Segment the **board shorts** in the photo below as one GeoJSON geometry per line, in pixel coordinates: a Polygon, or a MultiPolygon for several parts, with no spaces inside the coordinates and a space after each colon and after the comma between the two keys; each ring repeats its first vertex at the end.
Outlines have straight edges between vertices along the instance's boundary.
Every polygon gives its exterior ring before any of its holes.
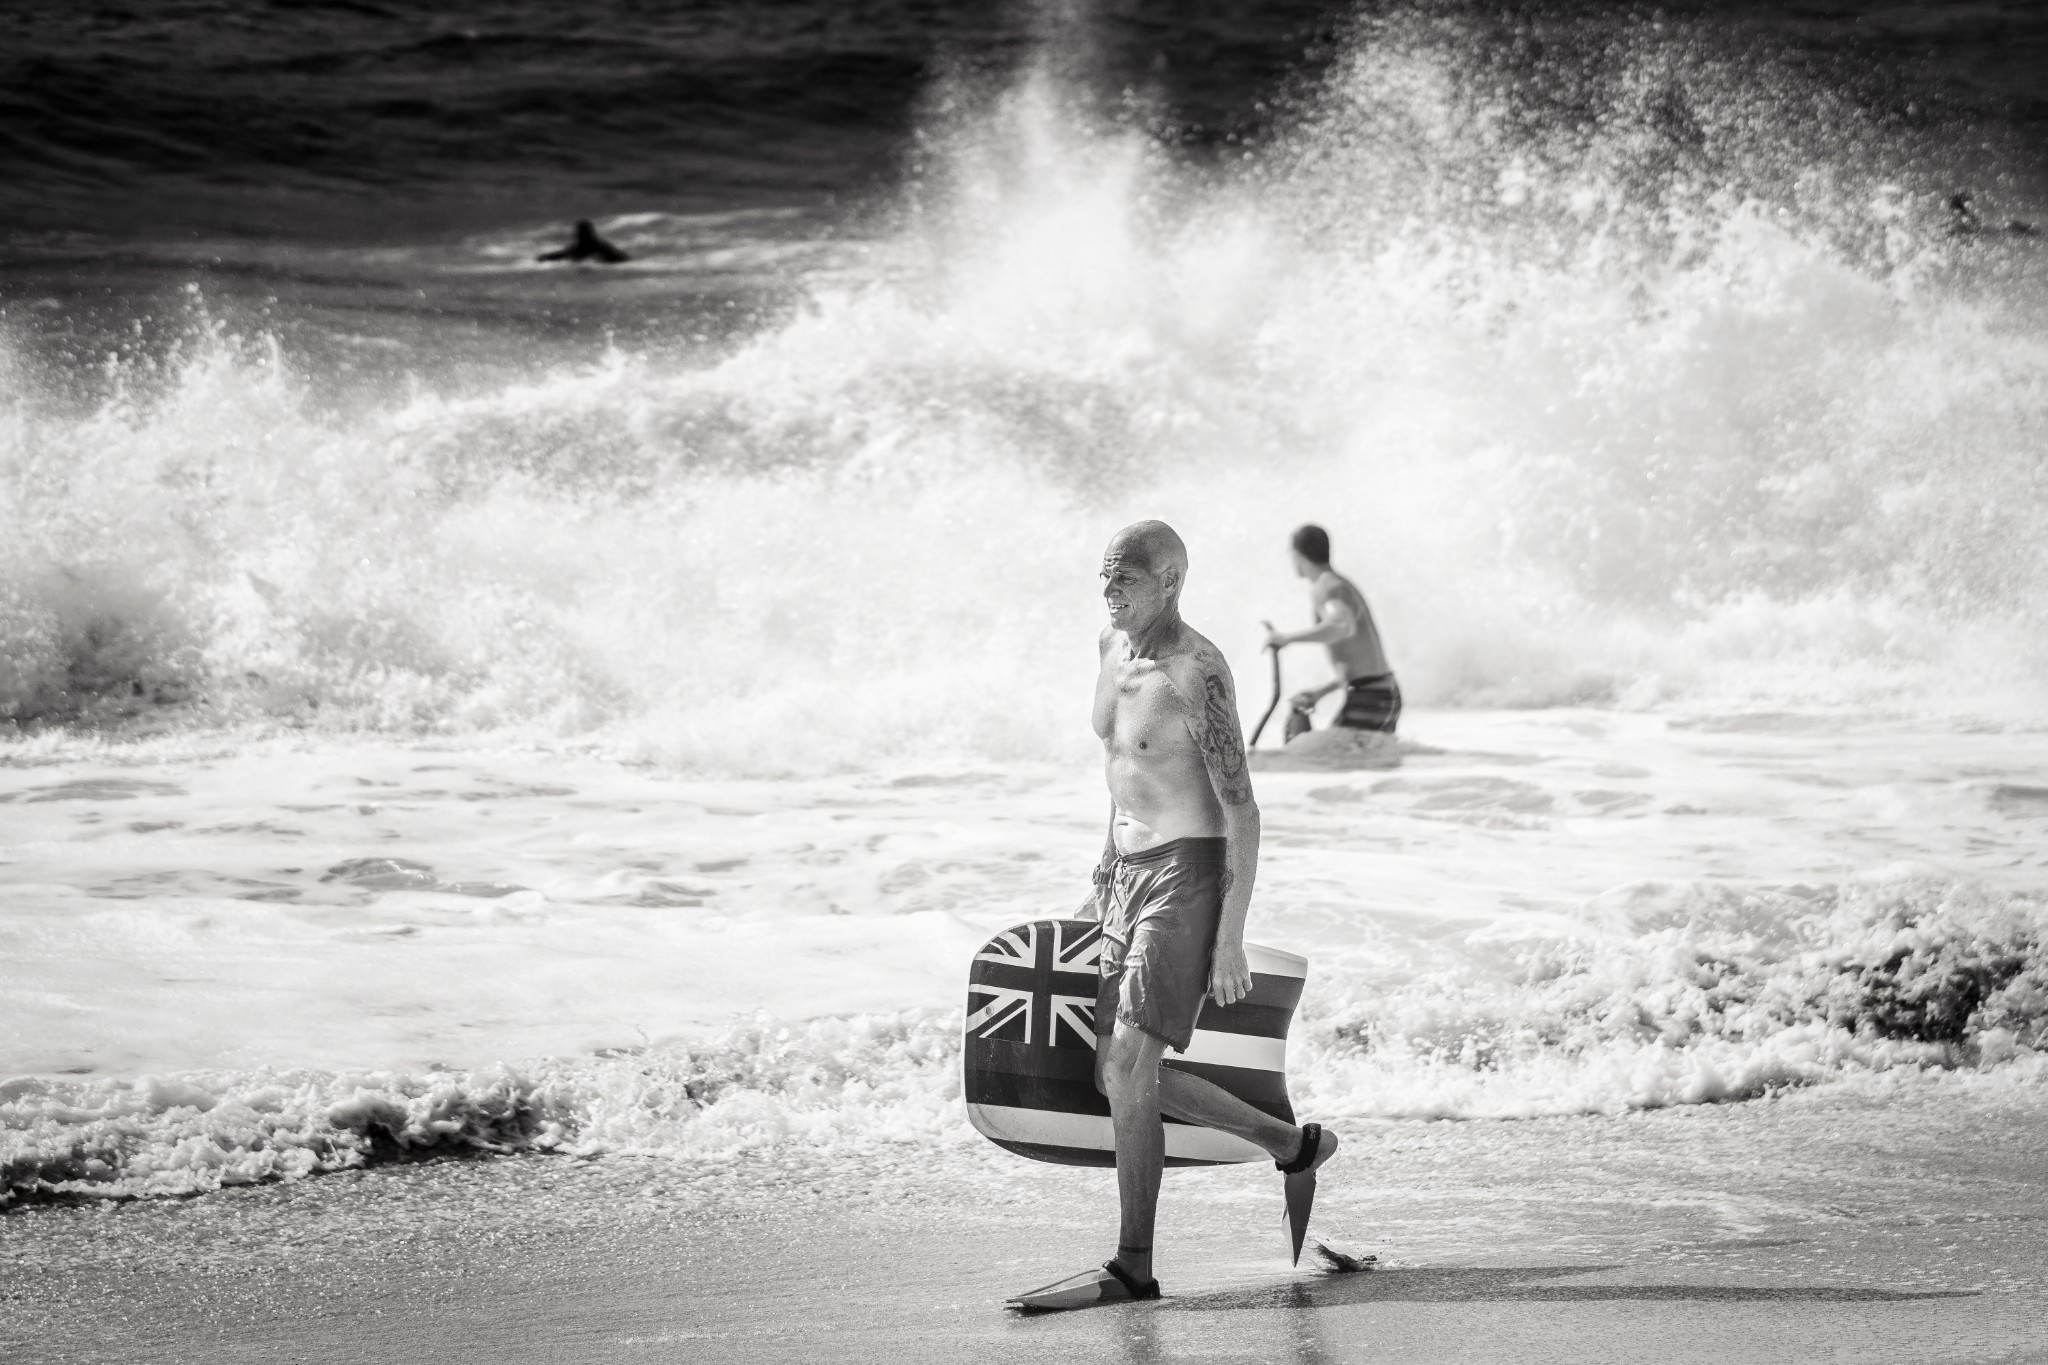
{"type": "Polygon", "coordinates": [[[1393,673],[1353,679],[1347,685],[1343,708],[1334,720],[1335,727],[1394,734],[1403,703],[1401,692],[1393,673]]]}
{"type": "Polygon", "coordinates": [[[1226,867],[1226,840],[1220,837],[1177,839],[1140,852],[1116,857],[1109,884],[1109,903],[1104,919],[1095,1025],[1097,1035],[1109,1035],[1119,1019],[1183,1052],[1189,1045],[1209,984],[1211,959],[1221,918],[1223,877],[1226,867]]]}

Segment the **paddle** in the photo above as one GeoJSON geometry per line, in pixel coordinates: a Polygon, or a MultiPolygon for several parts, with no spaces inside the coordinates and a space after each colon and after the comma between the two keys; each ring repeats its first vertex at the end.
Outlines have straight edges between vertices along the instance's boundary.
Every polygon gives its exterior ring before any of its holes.
{"type": "Polygon", "coordinates": [[[1271,657],[1272,694],[1269,704],[1254,730],[1247,749],[1256,747],[1264,727],[1278,706],[1281,698],[1281,673],[1278,647],[1270,646],[1266,646],[1271,657]]]}

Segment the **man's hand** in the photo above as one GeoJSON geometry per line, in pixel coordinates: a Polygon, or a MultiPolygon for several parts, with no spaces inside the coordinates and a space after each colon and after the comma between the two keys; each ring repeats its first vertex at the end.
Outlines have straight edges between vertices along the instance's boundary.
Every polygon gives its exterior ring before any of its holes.
{"type": "Polygon", "coordinates": [[[1271,649],[1282,649],[1293,641],[1288,633],[1279,630],[1269,621],[1261,621],[1266,631],[1265,647],[1271,649]]]}
{"type": "Polygon", "coordinates": [[[1228,944],[1219,942],[1213,951],[1210,978],[1210,994],[1220,1006],[1228,1006],[1248,995],[1252,988],[1252,978],[1242,943],[1228,944]]]}
{"type": "Polygon", "coordinates": [[[1324,695],[1320,690],[1308,689],[1295,694],[1290,700],[1290,709],[1297,711],[1312,711],[1324,695]]]}

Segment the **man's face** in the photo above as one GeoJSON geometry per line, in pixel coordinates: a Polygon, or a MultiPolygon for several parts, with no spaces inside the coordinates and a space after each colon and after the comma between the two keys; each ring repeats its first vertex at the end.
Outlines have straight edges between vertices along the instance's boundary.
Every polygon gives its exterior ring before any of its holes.
{"type": "Polygon", "coordinates": [[[1103,597],[1108,608],[1111,625],[1120,632],[1139,632],[1150,626],[1169,606],[1174,585],[1171,572],[1157,573],[1139,557],[1117,544],[1112,544],[1105,555],[1100,575],[1103,581],[1103,597]]]}

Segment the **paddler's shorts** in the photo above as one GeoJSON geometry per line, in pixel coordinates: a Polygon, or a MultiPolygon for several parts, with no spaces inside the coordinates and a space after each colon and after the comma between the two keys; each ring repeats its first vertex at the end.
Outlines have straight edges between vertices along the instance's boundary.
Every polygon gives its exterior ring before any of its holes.
{"type": "Polygon", "coordinates": [[[1219,837],[1178,839],[1135,854],[1117,856],[1110,882],[1110,903],[1104,920],[1095,1026],[1098,1035],[1109,1035],[1117,1018],[1181,1051],[1188,1047],[1209,983],[1211,958],[1220,922],[1226,841],[1219,837]]]}
{"type": "Polygon", "coordinates": [[[1390,673],[1353,679],[1348,683],[1343,707],[1334,722],[1334,726],[1359,730],[1394,733],[1403,704],[1400,690],[1394,675],[1390,673]]]}

